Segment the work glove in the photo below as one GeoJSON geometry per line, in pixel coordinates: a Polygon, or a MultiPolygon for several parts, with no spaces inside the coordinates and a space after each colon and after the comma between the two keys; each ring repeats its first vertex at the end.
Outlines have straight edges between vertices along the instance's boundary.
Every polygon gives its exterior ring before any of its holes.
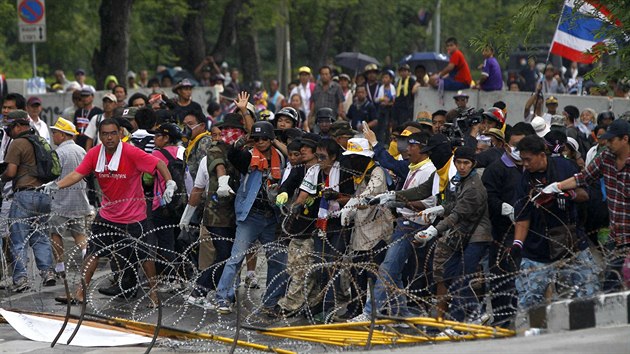
{"type": "Polygon", "coordinates": [[[415,242],[419,244],[421,246],[423,246],[432,239],[436,237],[438,234],[438,230],[433,226],[429,226],[429,227],[416,233],[414,237],[415,242]]]}
{"type": "Polygon", "coordinates": [[[502,203],[501,208],[501,215],[509,217],[509,218],[513,223],[514,221],[514,207],[511,205],[507,203],[502,203]]]}
{"type": "Polygon", "coordinates": [[[60,189],[56,181],[52,181],[42,185],[43,189],[43,193],[47,194],[48,195],[54,194],[56,192],[60,189]]]}
{"type": "Polygon", "coordinates": [[[231,195],[229,194],[236,194],[233,190],[229,185],[230,176],[228,175],[223,175],[225,176],[220,176],[218,179],[218,187],[216,191],[216,194],[220,197],[227,197],[231,195]]]}
{"type": "Polygon", "coordinates": [[[326,189],[322,191],[322,197],[327,200],[337,200],[339,196],[339,193],[336,191],[332,189],[326,189]]]}
{"type": "Polygon", "coordinates": [[[296,203],[292,205],[291,210],[291,214],[295,216],[302,214],[304,212],[305,208],[304,204],[300,204],[296,203]]]}
{"type": "Polygon", "coordinates": [[[275,201],[276,206],[281,207],[287,203],[288,199],[288,193],[284,192],[279,194],[278,194],[275,201]]]}
{"type": "Polygon", "coordinates": [[[440,205],[441,206],[438,206],[427,208],[421,211],[421,214],[425,223],[425,224],[429,224],[433,222],[436,218],[441,216],[444,215],[444,207],[440,205]]]}
{"type": "Polygon", "coordinates": [[[346,227],[352,224],[356,215],[357,206],[361,202],[359,198],[353,197],[355,198],[351,198],[341,210],[340,215],[340,221],[342,226],[346,227]]]}
{"type": "Polygon", "coordinates": [[[563,193],[563,192],[559,187],[559,182],[554,182],[550,184],[542,189],[542,193],[549,194],[554,194],[563,193]]]}
{"type": "Polygon", "coordinates": [[[195,212],[197,207],[187,204],[185,209],[180,220],[179,225],[180,229],[188,231],[190,226],[190,221],[193,216],[195,212]]]}
{"type": "Polygon", "coordinates": [[[518,240],[514,240],[512,246],[507,251],[507,255],[508,267],[509,267],[508,271],[514,272],[519,271],[522,258],[522,249],[523,245],[522,241],[518,240]]]}
{"type": "Polygon", "coordinates": [[[177,186],[176,182],[172,180],[168,180],[166,183],[166,188],[163,194],[162,199],[163,200],[165,204],[167,204],[171,202],[175,193],[177,186]]]}
{"type": "Polygon", "coordinates": [[[371,199],[368,203],[370,205],[382,205],[387,203],[396,201],[396,193],[393,191],[389,191],[378,195],[371,199]]]}

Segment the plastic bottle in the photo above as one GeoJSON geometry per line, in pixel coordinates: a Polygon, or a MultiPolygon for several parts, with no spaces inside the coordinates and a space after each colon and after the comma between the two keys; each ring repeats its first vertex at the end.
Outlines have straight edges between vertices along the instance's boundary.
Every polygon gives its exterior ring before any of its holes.
{"type": "Polygon", "coordinates": [[[34,81],[34,79],[33,78],[29,78],[26,83],[27,87],[27,95],[31,95],[35,94],[34,81]]]}
{"type": "Polygon", "coordinates": [[[47,92],[46,87],[46,83],[43,77],[37,77],[37,81],[36,79],[37,85],[37,93],[40,94],[44,94],[47,92]]]}
{"type": "Polygon", "coordinates": [[[536,336],[546,333],[546,330],[541,328],[531,328],[523,333],[525,337],[536,336]]]}

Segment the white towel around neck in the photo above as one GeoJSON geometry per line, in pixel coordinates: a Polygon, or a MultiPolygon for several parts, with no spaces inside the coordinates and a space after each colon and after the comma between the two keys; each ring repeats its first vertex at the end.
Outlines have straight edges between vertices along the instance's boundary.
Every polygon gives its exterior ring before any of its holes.
{"type": "Polygon", "coordinates": [[[106,150],[104,145],[99,145],[100,150],[96,166],[95,171],[100,173],[105,171],[105,167],[107,167],[108,171],[117,171],[122,153],[123,142],[119,142],[115,152],[110,161],[108,165],[106,162],[106,157],[105,150],[106,150]]]}

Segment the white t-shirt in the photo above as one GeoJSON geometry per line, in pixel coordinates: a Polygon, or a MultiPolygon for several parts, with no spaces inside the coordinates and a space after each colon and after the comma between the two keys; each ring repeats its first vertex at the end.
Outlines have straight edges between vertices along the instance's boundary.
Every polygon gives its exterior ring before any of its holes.
{"type": "Polygon", "coordinates": [[[51,143],[49,129],[46,123],[40,118],[37,122],[31,119],[32,124],[38,132],[41,137],[45,138],[48,143],[51,143]]]}
{"type": "Polygon", "coordinates": [[[202,189],[206,189],[208,185],[209,181],[209,174],[207,168],[207,158],[205,155],[200,162],[199,165],[196,177],[194,181],[194,187],[202,189]]]}
{"type": "MultiPolygon", "coordinates": [[[[435,165],[430,161],[414,171],[410,171],[407,176],[402,190],[410,189],[422,184],[430,178],[432,173],[436,171],[435,165]]],[[[426,224],[422,219],[417,217],[418,213],[408,208],[397,208],[398,213],[414,222],[421,224],[426,224]],[[417,218],[417,221],[413,219],[417,218]]],[[[436,202],[436,196],[431,196],[421,201],[427,208],[435,206],[436,202]]]]}
{"type": "Polygon", "coordinates": [[[311,82],[307,83],[305,88],[301,83],[297,85],[299,86],[294,87],[290,94],[290,97],[294,95],[294,94],[298,94],[301,96],[302,100],[302,108],[308,118],[310,111],[310,102],[311,94],[310,83],[311,82]]]}

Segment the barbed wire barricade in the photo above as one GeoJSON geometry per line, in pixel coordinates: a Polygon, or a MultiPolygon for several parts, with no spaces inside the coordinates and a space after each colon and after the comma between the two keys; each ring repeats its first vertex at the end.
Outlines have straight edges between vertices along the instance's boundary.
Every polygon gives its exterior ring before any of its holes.
{"type": "MultiPolygon", "coordinates": [[[[453,339],[486,338],[477,331],[470,336],[464,330],[482,330],[474,326],[493,324],[502,328],[518,329],[519,324],[513,322],[517,312],[525,312],[529,307],[559,299],[594,295],[600,291],[599,285],[603,280],[602,260],[582,259],[582,252],[567,248],[567,257],[537,268],[517,269],[506,259],[509,245],[494,240],[497,255],[495,264],[489,264],[487,256],[476,271],[456,279],[443,279],[451,285],[447,294],[437,296],[432,264],[437,242],[430,242],[422,247],[414,247],[408,260],[403,260],[406,266],[400,287],[389,275],[379,271],[379,260],[399,242],[412,242],[415,230],[392,242],[387,234],[372,249],[359,251],[351,249],[353,232],[357,227],[368,225],[373,221],[354,219],[354,223],[327,232],[313,227],[318,215],[296,215],[284,207],[276,241],[263,245],[255,243],[246,251],[259,256],[258,275],[267,274],[261,259],[267,254],[288,253],[290,241],[297,237],[317,240],[319,246],[309,250],[297,249],[294,257],[309,259],[295,268],[287,268],[266,283],[282,287],[293,281],[304,289],[300,294],[304,305],[297,311],[269,316],[262,304],[264,290],[242,286],[240,274],[236,279],[238,311],[225,315],[186,301],[204,270],[196,266],[197,253],[201,242],[230,242],[234,240],[210,232],[210,238],[195,239],[182,250],[159,248],[151,236],[173,227],[179,235],[179,224],[153,227],[150,222],[138,235],[102,223],[86,211],[87,239],[92,243],[100,242],[98,251],[101,261],[85,292],[84,308],[73,307],[67,314],[65,305],[54,303],[54,297],[64,292],[61,276],[56,286],[45,286],[34,272],[29,272],[29,290],[16,294],[11,278],[15,261],[9,251],[8,229],[15,223],[32,223],[32,229],[50,234],[46,222],[31,222],[40,218],[18,220],[7,218],[0,221],[0,228],[3,232],[4,250],[1,263],[3,279],[1,308],[56,314],[67,318],[82,315],[86,318],[119,319],[158,325],[175,330],[207,335],[171,337],[159,335],[155,345],[175,350],[204,352],[225,351],[238,336],[238,343],[251,343],[303,353],[343,350],[343,345],[367,345],[363,339],[351,340],[350,328],[340,324],[351,318],[345,311],[354,306],[359,312],[370,302],[375,306],[373,287],[360,284],[362,278],[369,279],[370,284],[380,283],[375,290],[385,292],[384,300],[369,323],[358,322],[354,328],[369,333],[369,343],[389,344],[419,342],[453,339]],[[335,324],[339,327],[310,327],[327,331],[318,338],[308,338],[280,329],[311,325],[335,324]],[[399,319],[401,307],[412,317],[437,318],[439,303],[444,300],[450,304],[441,322],[390,320],[399,319]],[[150,283],[142,267],[143,262],[153,262],[163,270],[150,283]],[[459,310],[466,311],[469,328],[451,322],[450,314],[459,310]],[[292,230],[291,223],[300,218],[308,219],[303,233],[292,230]],[[463,288],[469,289],[475,301],[454,301],[463,288]],[[538,286],[545,288],[536,290],[543,298],[528,299],[522,292],[538,286]],[[547,269],[550,279],[529,279],[528,274],[547,269]],[[113,296],[101,295],[99,288],[121,287],[119,293],[113,296]],[[382,329],[390,331],[397,339],[374,334],[382,329]],[[159,309],[150,296],[159,289],[159,309]],[[106,233],[92,234],[89,230],[107,228],[106,233]],[[504,298],[499,307],[493,307],[493,299],[504,298]],[[341,247],[332,236],[335,231],[342,240],[341,247]],[[314,281],[314,292],[307,291],[309,281],[314,281]],[[287,274],[300,274],[300,279],[290,278],[287,274]],[[476,304],[474,308],[454,308],[472,304],[476,304]],[[582,274],[596,279],[578,279],[582,274]],[[221,338],[229,338],[218,346],[221,338]],[[281,276],[289,279],[280,283],[281,276]],[[453,333],[445,330],[459,328],[453,333]]],[[[71,296],[85,278],[82,247],[65,238],[65,275],[71,296]]],[[[361,199],[349,209],[373,208],[377,214],[391,209],[388,205],[368,206],[369,197],[361,199]]],[[[216,273],[228,259],[210,266],[211,279],[218,279],[216,273]]],[[[598,245],[590,245],[596,254],[609,258],[608,250],[598,245]]],[[[342,207],[340,211],[327,215],[328,220],[338,219],[349,207],[342,207]]],[[[216,284],[205,290],[209,303],[213,298],[216,284]]],[[[25,247],[31,246],[32,233],[25,236],[25,247]]],[[[236,351],[261,349],[239,345],[236,351]]],[[[400,216],[387,222],[400,222],[406,220],[400,216]]],[[[191,225],[191,232],[196,233],[200,225],[191,225]]],[[[149,334],[166,332],[153,329],[149,334]]]]}

